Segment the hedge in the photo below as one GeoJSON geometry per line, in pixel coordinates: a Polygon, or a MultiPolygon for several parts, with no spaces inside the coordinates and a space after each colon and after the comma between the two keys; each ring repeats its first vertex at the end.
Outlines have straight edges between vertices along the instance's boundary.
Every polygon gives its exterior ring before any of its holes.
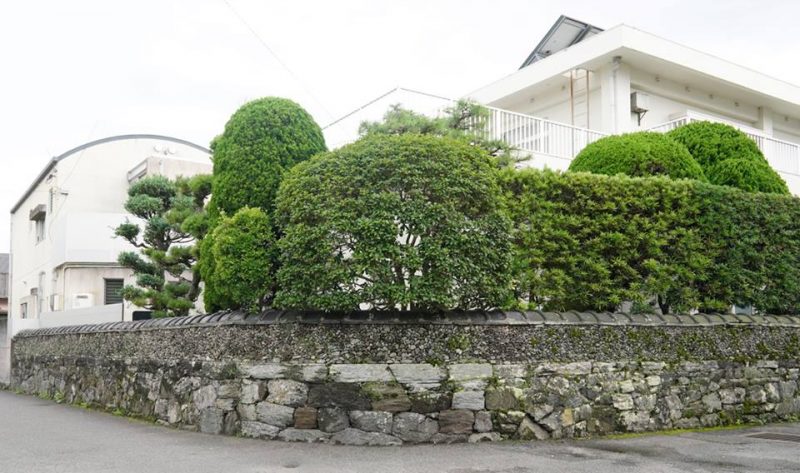
{"type": "Polygon", "coordinates": [[[275,301],[276,307],[330,310],[350,310],[362,308],[434,311],[445,309],[481,309],[501,306],[508,302],[510,283],[510,222],[502,211],[502,199],[494,161],[485,151],[458,140],[441,137],[408,134],[396,136],[375,135],[299,164],[286,177],[278,194],[276,215],[280,218],[283,236],[279,242],[282,263],[278,274],[279,288],[275,301]]]}
{"type": "Polygon", "coordinates": [[[622,174],[630,176],[655,176],[662,175],[674,178],[684,178],[706,180],[703,170],[684,146],[661,133],[651,132],[636,132],[627,134],[607,136],[587,145],[570,164],[569,171],[611,175],[622,174]]]}
{"type": "Polygon", "coordinates": [[[622,301],[633,301],[635,310],[685,311],[697,307],[706,312],[727,311],[731,305],[753,305],[763,312],[792,314],[800,312],[800,200],[789,196],[747,192],[695,181],[553,172],[529,170],[503,172],[502,181],[510,214],[514,224],[514,277],[517,296],[534,307],[555,310],[620,310],[622,301]]]}

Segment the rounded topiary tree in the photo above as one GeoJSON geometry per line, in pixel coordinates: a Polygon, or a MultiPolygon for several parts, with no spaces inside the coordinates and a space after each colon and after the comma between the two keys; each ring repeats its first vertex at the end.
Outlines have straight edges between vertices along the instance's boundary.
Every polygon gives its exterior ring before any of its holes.
{"type": "Polygon", "coordinates": [[[715,184],[732,186],[751,192],[766,192],[788,194],[788,187],[781,177],[769,165],[763,154],[755,142],[743,132],[728,124],[704,121],[696,121],[670,131],[667,135],[684,145],[703,169],[709,181],[715,184]]]}
{"type": "Polygon", "coordinates": [[[472,309],[496,307],[506,303],[509,295],[510,223],[502,211],[502,200],[494,162],[487,153],[462,141],[439,137],[408,134],[399,136],[372,136],[301,164],[292,170],[282,184],[277,201],[277,215],[282,221],[283,236],[278,245],[283,260],[278,274],[279,288],[275,301],[276,307],[330,310],[349,310],[361,308],[410,310],[472,309]]]}
{"type": "Polygon", "coordinates": [[[284,172],[296,164],[326,149],[321,129],[309,114],[295,102],[284,98],[268,97],[249,102],[236,111],[226,125],[223,134],[215,138],[213,145],[213,183],[211,208],[213,212],[222,212],[232,215],[239,209],[247,206],[262,208],[269,216],[273,209],[275,196],[284,172]]]}
{"type": "Polygon", "coordinates": [[[261,209],[245,207],[236,212],[232,217],[223,217],[213,231],[211,243],[206,250],[211,252],[213,268],[209,273],[206,283],[213,288],[213,300],[219,305],[231,309],[241,309],[246,311],[255,312],[265,308],[272,291],[274,283],[274,234],[268,217],[261,209]]]}
{"type": "Polygon", "coordinates": [[[664,175],[674,178],[684,178],[706,180],[702,169],[685,147],[660,133],[650,132],[637,132],[620,135],[614,135],[602,138],[586,146],[575,158],[569,167],[570,171],[612,175],[621,174],[640,177],[658,175],[664,175]]]}
{"type": "MultiPolygon", "coordinates": [[[[212,141],[213,166],[212,196],[207,208],[212,229],[222,215],[231,216],[244,207],[261,208],[270,219],[274,208],[274,200],[284,173],[298,163],[326,150],[324,139],[320,127],[304,109],[291,100],[274,97],[268,97],[249,102],[236,111],[226,124],[224,132],[212,141]]],[[[215,232],[209,232],[199,246],[200,250],[199,270],[205,283],[203,296],[206,310],[210,311],[231,308],[232,301],[225,295],[225,288],[217,286],[216,281],[222,280],[214,274],[223,267],[214,260],[215,232]]],[[[247,261],[242,264],[261,264],[247,261]]]]}
{"type": "Polygon", "coordinates": [[[710,167],[708,174],[713,184],[735,187],[750,192],[760,192],[780,194],[789,194],[788,186],[782,178],[765,161],[749,159],[734,158],[718,162],[710,167]]]}

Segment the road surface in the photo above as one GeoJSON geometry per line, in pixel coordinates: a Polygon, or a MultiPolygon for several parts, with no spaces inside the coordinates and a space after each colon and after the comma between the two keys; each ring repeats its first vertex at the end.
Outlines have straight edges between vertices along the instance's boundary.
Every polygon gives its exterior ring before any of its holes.
{"type": "Polygon", "coordinates": [[[210,435],[175,430],[147,423],[0,390],[0,473],[97,473],[101,472],[200,473],[330,472],[335,471],[380,473],[387,472],[485,473],[564,472],[576,473],[671,472],[800,472],[800,424],[783,424],[766,427],[674,435],[652,435],[622,439],[483,444],[475,445],[381,447],[351,447],[317,444],[294,444],[210,435]],[[765,432],[794,435],[795,440],[769,440],[750,437],[765,432]]]}

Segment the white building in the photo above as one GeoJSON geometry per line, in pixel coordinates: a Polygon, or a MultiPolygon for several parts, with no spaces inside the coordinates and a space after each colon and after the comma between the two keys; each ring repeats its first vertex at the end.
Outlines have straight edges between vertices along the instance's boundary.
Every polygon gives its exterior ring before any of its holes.
{"type": "MultiPolygon", "coordinates": [[[[467,97],[488,106],[492,113],[490,132],[533,157],[524,165],[566,169],[573,158],[588,143],[606,135],[642,130],[666,131],[692,120],[708,120],[729,123],[743,130],[755,140],[771,164],[782,176],[793,193],[800,194],[800,87],[626,25],[604,30],[562,15],[517,71],[471,93],[467,97]]],[[[343,143],[346,133],[352,141],[359,120],[377,118],[375,108],[385,110],[388,104],[400,102],[421,112],[428,112],[432,106],[416,109],[415,101],[393,94],[325,130],[329,143],[343,143]]]]}
{"type": "Polygon", "coordinates": [[[11,210],[11,243],[9,319],[10,325],[9,336],[25,328],[112,321],[131,318],[131,307],[124,307],[118,291],[124,284],[133,283],[131,271],[118,265],[117,257],[121,251],[134,249],[121,238],[114,238],[113,228],[131,217],[124,209],[129,183],[147,175],[158,174],[173,178],[212,172],[210,149],[172,137],[153,135],[124,135],[97,140],[74,148],[51,160],[11,210]]]}

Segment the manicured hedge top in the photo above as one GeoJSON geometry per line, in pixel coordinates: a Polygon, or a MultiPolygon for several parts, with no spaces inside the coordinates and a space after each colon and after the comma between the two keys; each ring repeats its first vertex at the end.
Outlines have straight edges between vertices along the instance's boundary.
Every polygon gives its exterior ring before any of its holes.
{"type": "Polygon", "coordinates": [[[703,169],[708,180],[715,184],[734,187],[751,192],[762,192],[784,194],[789,194],[788,187],[783,179],[769,164],[755,142],[743,132],[727,124],[704,121],[699,121],[687,124],[669,132],[668,136],[684,145],[703,169]]]}
{"type": "Polygon", "coordinates": [[[326,149],[321,129],[313,119],[302,107],[290,100],[276,97],[268,97],[249,102],[234,113],[226,125],[224,133],[215,139],[213,146],[214,176],[211,209],[232,215],[239,209],[245,207],[258,207],[271,214],[276,193],[283,173],[294,165],[326,149]]]}
{"type": "Polygon", "coordinates": [[[571,163],[569,171],[611,175],[622,174],[632,176],[647,176],[664,175],[674,178],[685,178],[705,180],[704,172],[685,147],[660,133],[650,132],[638,132],[604,137],[586,146],[571,163]]]}

